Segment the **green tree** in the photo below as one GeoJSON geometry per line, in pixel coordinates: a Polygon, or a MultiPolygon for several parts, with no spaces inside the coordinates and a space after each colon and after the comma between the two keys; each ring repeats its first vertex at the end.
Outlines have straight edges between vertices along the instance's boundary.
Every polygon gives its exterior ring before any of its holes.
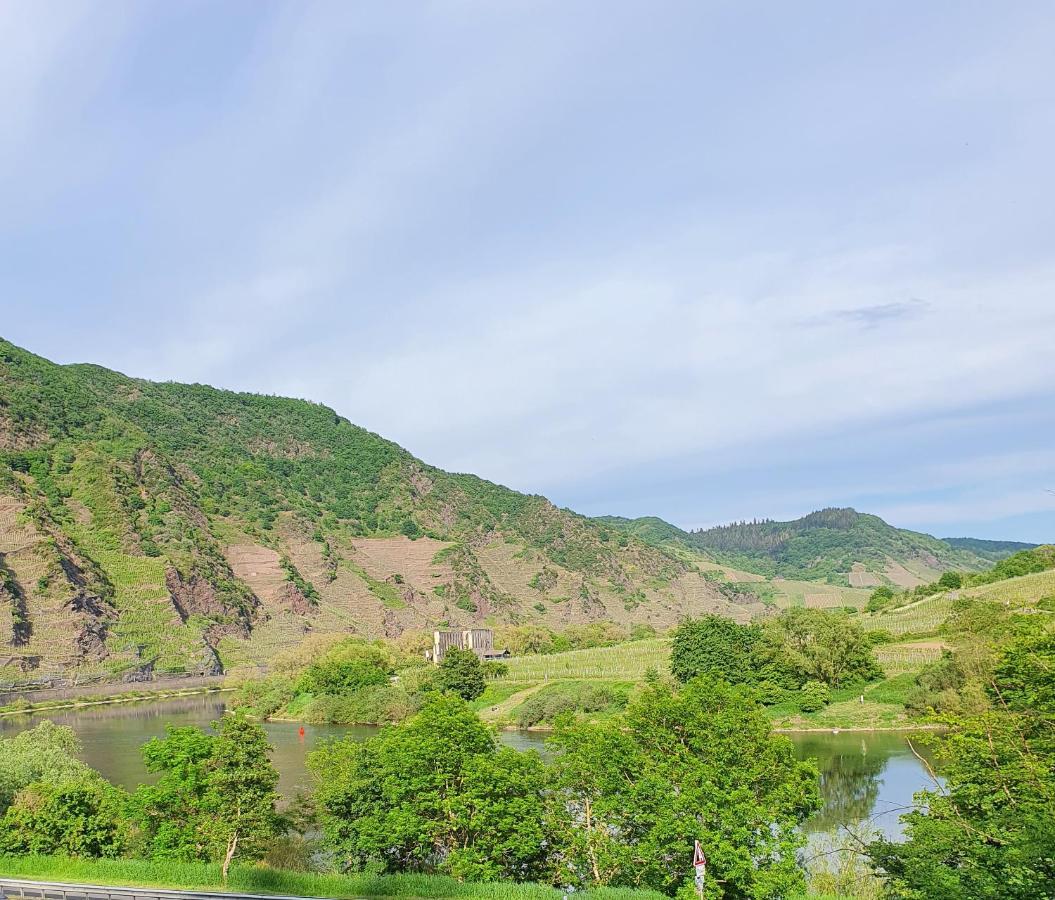
{"type": "Polygon", "coordinates": [[[709,862],[708,897],[776,898],[801,891],[805,882],[795,856],[805,839],[797,827],[820,804],[816,768],[796,760],[789,740],[772,734],[768,720],[748,688],[701,677],[676,690],[660,681],[647,685],[622,717],[596,722],[563,722],[551,741],[557,753],[550,773],[550,807],[555,836],[557,876],[560,882],[650,888],[672,895],[688,886],[686,866],[695,839],[700,839],[709,862]]]}
{"type": "Polygon", "coordinates": [[[229,867],[236,854],[252,859],[262,856],[270,842],[284,830],[282,821],[276,812],[278,772],[270,761],[271,748],[261,727],[238,715],[229,715],[220,722],[219,736],[214,740],[208,768],[206,802],[202,805],[207,817],[204,830],[214,847],[223,846],[222,878],[226,884],[229,867]]]}
{"type": "Polygon", "coordinates": [[[1055,896],[1055,722],[1055,635],[1045,628],[1020,638],[1004,653],[988,684],[995,708],[977,715],[944,717],[949,731],[932,739],[944,786],[917,795],[918,809],[903,817],[907,839],[902,843],[877,841],[868,850],[896,897],[964,897],[1014,900],[1055,896]]]}
{"type": "Polygon", "coordinates": [[[57,725],[45,719],[33,728],[22,732],[11,738],[0,738],[0,813],[7,809],[19,791],[37,781],[44,780],[56,782],[71,777],[81,777],[92,771],[75,756],[80,750],[79,741],[71,728],[57,725]]]}
{"type": "Polygon", "coordinates": [[[895,595],[893,589],[889,586],[885,585],[881,585],[874,590],[870,596],[866,604],[866,610],[870,612],[877,612],[890,604],[895,595]]]}
{"type": "Polygon", "coordinates": [[[189,727],[169,728],[164,738],[154,738],[141,748],[147,771],[160,776],[154,784],[141,784],[134,793],[131,804],[147,855],[153,858],[187,861],[210,859],[209,846],[203,830],[205,800],[208,789],[208,764],[216,738],[197,728],[189,727]]]}
{"type": "Polygon", "coordinates": [[[955,590],[961,588],[963,583],[963,577],[960,572],[952,571],[946,571],[940,577],[937,583],[939,587],[945,590],[955,590]]]}
{"type": "Polygon", "coordinates": [[[493,734],[461,699],[450,695],[434,695],[418,714],[364,742],[345,740],[327,745],[309,755],[309,767],[316,781],[316,804],[326,841],[344,867],[360,869],[372,864],[389,873],[412,871],[449,873],[470,880],[535,879],[544,875],[547,843],[543,800],[544,770],[536,753],[522,753],[499,746],[493,734]]]}
{"type": "Polygon", "coordinates": [[[351,693],[371,685],[388,683],[391,672],[391,657],[384,649],[356,638],[341,642],[327,650],[319,659],[307,667],[298,680],[297,689],[302,692],[337,695],[351,693]]]}
{"type": "Polygon", "coordinates": [[[882,676],[882,670],[875,657],[869,639],[858,623],[849,618],[844,612],[792,607],[764,624],[768,647],[779,647],[780,665],[795,672],[801,683],[811,679],[833,686],[856,681],[869,681],[882,676]]]}
{"type": "Polygon", "coordinates": [[[232,859],[237,855],[247,858],[260,858],[269,843],[284,827],[276,812],[278,774],[269,758],[271,750],[261,727],[233,714],[214,724],[217,734],[213,736],[193,727],[172,728],[162,740],[156,738],[144,745],[143,752],[148,771],[161,774],[156,783],[140,786],[133,795],[131,804],[146,853],[156,859],[223,861],[224,879],[232,859]]]}
{"type": "Polygon", "coordinates": [[[92,857],[118,857],[127,848],[129,840],[129,824],[125,815],[126,794],[89,769],[82,773],[37,781],[20,791],[0,821],[0,853],[37,853],[92,857]]]}
{"type": "Polygon", "coordinates": [[[437,670],[435,684],[439,690],[453,693],[465,700],[470,701],[480,696],[485,688],[485,674],[480,660],[473,651],[451,648],[445,655],[437,670]]]}
{"type": "Polygon", "coordinates": [[[751,663],[751,654],[760,636],[759,628],[752,626],[742,626],[723,616],[706,615],[698,619],[685,620],[675,630],[672,641],[670,664],[672,674],[683,683],[701,675],[708,675],[736,684],[753,680],[754,672],[751,663]]]}

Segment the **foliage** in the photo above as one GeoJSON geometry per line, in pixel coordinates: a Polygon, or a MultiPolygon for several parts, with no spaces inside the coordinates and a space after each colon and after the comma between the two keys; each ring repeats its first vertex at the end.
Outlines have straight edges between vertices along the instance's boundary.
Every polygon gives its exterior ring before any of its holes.
{"type": "Polygon", "coordinates": [[[1051,632],[1039,628],[1010,646],[996,667],[988,687],[997,707],[979,714],[944,717],[950,731],[933,739],[944,787],[918,795],[919,808],[905,816],[907,840],[900,844],[882,840],[872,844],[869,851],[899,897],[950,896],[989,898],[1029,898],[1055,895],[1055,789],[1055,695],[1051,689],[1055,667],[1055,644],[1051,632]]]}
{"type": "Polygon", "coordinates": [[[740,625],[718,615],[683,622],[674,633],[671,652],[671,672],[682,682],[704,673],[732,683],[765,684],[767,694],[800,687],[807,681],[815,680],[834,687],[844,683],[873,680],[883,675],[872,651],[872,643],[861,627],[844,612],[793,607],[759,625],[740,625]]]}
{"type": "Polygon", "coordinates": [[[514,656],[561,653],[576,650],[613,646],[632,640],[646,639],[654,636],[654,629],[636,626],[630,631],[615,623],[606,621],[570,626],[560,632],[540,624],[529,624],[500,629],[496,635],[496,641],[511,652],[514,656]]]}
{"type": "Polygon", "coordinates": [[[345,740],[330,744],[310,754],[309,766],[316,778],[318,815],[328,844],[344,866],[361,869],[369,865],[388,873],[407,871],[448,873],[471,880],[510,878],[528,880],[544,872],[546,837],[543,812],[543,767],[537,755],[499,747],[493,734],[459,698],[447,694],[434,697],[418,714],[362,743],[345,740]]]}
{"type": "Polygon", "coordinates": [[[1055,568],[1055,545],[1048,544],[1019,552],[998,562],[987,572],[969,577],[969,583],[973,585],[986,584],[1006,579],[1045,571],[1055,568]]]}
{"type": "Polygon", "coordinates": [[[57,853],[73,856],[100,857],[118,857],[127,847],[130,839],[129,826],[124,810],[127,795],[91,770],[82,773],[38,780],[21,790],[0,821],[0,853],[57,853]]]}
{"type": "Polygon", "coordinates": [[[244,858],[253,859],[262,857],[271,840],[284,830],[282,821],[276,813],[278,772],[270,761],[271,748],[261,727],[233,714],[221,721],[210,755],[207,792],[203,806],[208,816],[204,822],[203,834],[213,847],[224,847],[222,878],[226,882],[230,863],[238,852],[244,858]]]}
{"type": "Polygon", "coordinates": [[[320,658],[305,669],[297,683],[297,691],[305,693],[340,695],[354,692],[370,685],[387,683],[391,673],[391,657],[383,648],[355,638],[351,638],[334,645],[320,658]]]}
{"type": "Polygon", "coordinates": [[[647,887],[672,895],[687,885],[685,854],[695,838],[701,839],[709,864],[709,897],[784,897],[804,886],[795,855],[805,841],[797,826],[820,804],[814,768],[795,761],[789,740],[772,735],[766,718],[746,688],[700,677],[677,690],[656,680],[631,702],[624,718],[562,724],[551,741],[557,753],[551,772],[551,812],[556,834],[558,880],[563,883],[647,887]]]}
{"type": "Polygon", "coordinates": [[[708,675],[735,684],[754,680],[751,655],[761,635],[760,629],[754,626],[742,626],[723,616],[706,615],[698,619],[685,621],[675,630],[672,641],[670,665],[671,672],[680,682],[686,682],[700,675],[708,675]]]}
{"type": "Polygon", "coordinates": [[[816,712],[827,706],[831,698],[830,691],[826,683],[812,680],[807,682],[800,688],[798,703],[800,711],[807,713],[816,712]]]}
{"type": "Polygon", "coordinates": [[[56,782],[81,778],[91,771],[76,756],[80,749],[80,744],[72,729],[44,720],[34,727],[9,738],[0,738],[0,814],[8,808],[19,791],[38,781],[56,782]]]}
{"type": "Polygon", "coordinates": [[[818,511],[791,522],[761,521],[741,522],[688,533],[685,539],[690,546],[708,553],[723,563],[765,575],[846,584],[848,573],[854,564],[865,564],[880,572],[886,569],[890,559],[906,562],[922,558],[936,559],[942,568],[980,569],[988,562],[968,549],[954,547],[931,536],[892,527],[878,517],[859,513],[855,510],[830,508],[818,511]]]}
{"type": "Polygon", "coordinates": [[[867,601],[865,608],[868,612],[877,612],[891,604],[895,595],[893,589],[886,585],[882,585],[874,590],[867,601]]]}
{"type": "Polygon", "coordinates": [[[225,868],[236,853],[247,859],[260,858],[269,840],[284,830],[276,812],[278,775],[270,760],[270,747],[261,728],[234,714],[215,724],[216,736],[193,727],[170,728],[165,738],[155,738],[142,747],[147,770],[161,775],[155,784],[141,784],[132,797],[133,816],[140,831],[145,852],[152,858],[182,860],[225,860],[225,868]]]}
{"type": "Polygon", "coordinates": [[[625,708],[629,696],[628,686],[579,682],[561,682],[547,686],[530,696],[516,711],[515,718],[518,727],[527,728],[546,722],[554,722],[562,715],[580,713],[610,712],[625,708]]]}
{"type": "Polygon", "coordinates": [[[509,674],[509,668],[508,664],[497,660],[485,660],[482,665],[484,675],[487,680],[492,680],[504,677],[509,674]]]}
{"type": "Polygon", "coordinates": [[[450,692],[467,701],[474,700],[483,693],[485,686],[485,679],[483,667],[477,655],[471,651],[454,647],[448,650],[437,669],[435,685],[439,690],[450,692]]]}
{"type": "Polygon", "coordinates": [[[859,624],[842,612],[793,607],[765,623],[760,652],[774,670],[790,670],[802,682],[812,679],[834,687],[847,682],[875,680],[884,674],[873,653],[871,643],[859,624]]]}

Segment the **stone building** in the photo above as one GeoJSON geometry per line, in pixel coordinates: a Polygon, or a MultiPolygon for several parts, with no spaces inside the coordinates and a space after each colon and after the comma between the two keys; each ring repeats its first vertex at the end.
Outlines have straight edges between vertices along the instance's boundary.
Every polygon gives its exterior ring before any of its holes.
{"type": "Polygon", "coordinates": [[[430,656],[434,664],[440,664],[449,649],[454,648],[473,651],[481,660],[505,658],[510,655],[508,651],[495,652],[493,630],[489,628],[470,628],[461,630],[435,630],[433,634],[433,649],[430,656]]]}

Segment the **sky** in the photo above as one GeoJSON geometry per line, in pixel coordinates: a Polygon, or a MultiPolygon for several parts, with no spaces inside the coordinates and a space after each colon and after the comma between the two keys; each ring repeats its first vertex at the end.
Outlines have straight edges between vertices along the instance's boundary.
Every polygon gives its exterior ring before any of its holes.
{"type": "Polygon", "coordinates": [[[315,399],[444,469],[472,472],[588,514],[658,515],[687,528],[752,517],[792,518],[824,506],[851,506],[931,534],[1039,541],[1055,539],[1055,154],[1055,7],[1049,2],[735,2],[451,0],[391,3],[0,0],[0,335],[56,362],[95,362],[130,375],[315,399]]]}

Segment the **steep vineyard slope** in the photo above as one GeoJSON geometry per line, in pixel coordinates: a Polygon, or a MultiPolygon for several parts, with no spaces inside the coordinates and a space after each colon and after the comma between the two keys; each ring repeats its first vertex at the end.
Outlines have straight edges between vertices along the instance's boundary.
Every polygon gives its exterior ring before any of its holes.
{"type": "Polygon", "coordinates": [[[668,626],[684,614],[715,609],[740,617],[745,611],[673,554],[554,505],[474,477],[441,471],[318,404],[284,398],[228,392],[201,385],[151,383],[92,365],[57,365],[0,340],[0,642],[0,679],[33,678],[71,670],[117,678],[152,672],[214,672],[240,664],[259,664],[309,631],[388,636],[431,625],[539,621],[557,625],[603,619],[668,626]]]}

